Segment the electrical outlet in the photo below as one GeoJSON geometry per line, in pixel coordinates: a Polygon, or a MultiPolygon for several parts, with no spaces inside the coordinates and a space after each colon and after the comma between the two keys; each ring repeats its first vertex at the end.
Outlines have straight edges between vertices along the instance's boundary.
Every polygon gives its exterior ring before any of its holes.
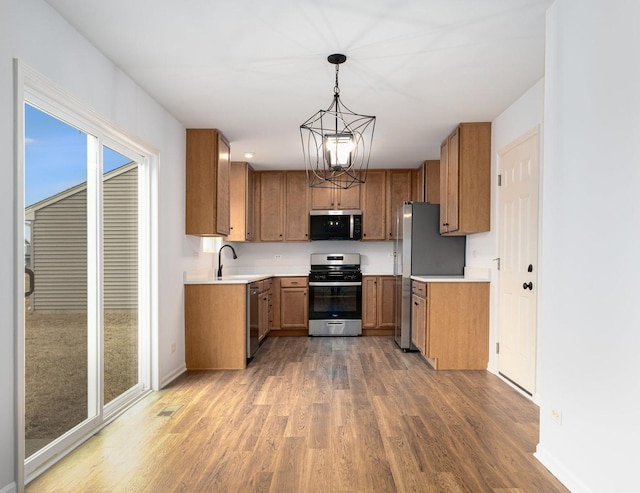
{"type": "Polygon", "coordinates": [[[553,408],[551,410],[551,416],[552,420],[561,425],[562,423],[562,413],[559,409],[553,408]]]}
{"type": "Polygon", "coordinates": [[[176,349],[176,343],[172,343],[171,346],[171,353],[175,353],[176,349]]]}
{"type": "Polygon", "coordinates": [[[275,254],[277,255],[274,255],[275,260],[281,260],[282,256],[279,254],[275,254]]]}

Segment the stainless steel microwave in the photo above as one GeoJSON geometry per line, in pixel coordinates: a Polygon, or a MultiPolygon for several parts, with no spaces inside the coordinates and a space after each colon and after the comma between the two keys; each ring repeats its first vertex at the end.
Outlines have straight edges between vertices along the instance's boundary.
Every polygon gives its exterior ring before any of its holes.
{"type": "Polygon", "coordinates": [[[362,211],[358,210],[310,210],[309,234],[310,240],[361,240],[362,236],[362,211]]]}

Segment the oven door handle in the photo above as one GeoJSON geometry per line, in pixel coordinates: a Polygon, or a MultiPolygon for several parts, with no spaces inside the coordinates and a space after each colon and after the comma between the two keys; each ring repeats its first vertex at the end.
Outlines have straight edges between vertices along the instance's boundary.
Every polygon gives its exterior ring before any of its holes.
{"type": "Polygon", "coordinates": [[[309,286],[312,287],[338,287],[357,286],[361,286],[363,282],[309,282],[309,286]]]}

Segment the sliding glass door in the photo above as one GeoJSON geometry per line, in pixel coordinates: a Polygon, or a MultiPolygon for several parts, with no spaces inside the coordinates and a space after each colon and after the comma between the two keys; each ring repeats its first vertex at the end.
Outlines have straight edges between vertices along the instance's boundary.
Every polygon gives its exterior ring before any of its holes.
{"type": "Polygon", "coordinates": [[[24,392],[25,452],[27,477],[47,462],[96,430],[113,414],[148,390],[149,333],[140,293],[147,280],[139,258],[148,246],[140,234],[148,229],[142,211],[147,198],[140,179],[145,159],[119,142],[82,127],[30,102],[24,104],[24,153],[25,241],[24,392]]]}

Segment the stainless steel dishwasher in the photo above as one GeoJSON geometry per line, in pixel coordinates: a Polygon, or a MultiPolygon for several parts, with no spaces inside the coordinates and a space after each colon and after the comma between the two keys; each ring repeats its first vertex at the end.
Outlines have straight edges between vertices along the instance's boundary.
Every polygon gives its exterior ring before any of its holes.
{"type": "Polygon", "coordinates": [[[259,288],[258,282],[254,282],[247,285],[247,338],[246,342],[247,354],[247,358],[252,358],[258,349],[259,341],[259,300],[258,296],[259,288]]]}

